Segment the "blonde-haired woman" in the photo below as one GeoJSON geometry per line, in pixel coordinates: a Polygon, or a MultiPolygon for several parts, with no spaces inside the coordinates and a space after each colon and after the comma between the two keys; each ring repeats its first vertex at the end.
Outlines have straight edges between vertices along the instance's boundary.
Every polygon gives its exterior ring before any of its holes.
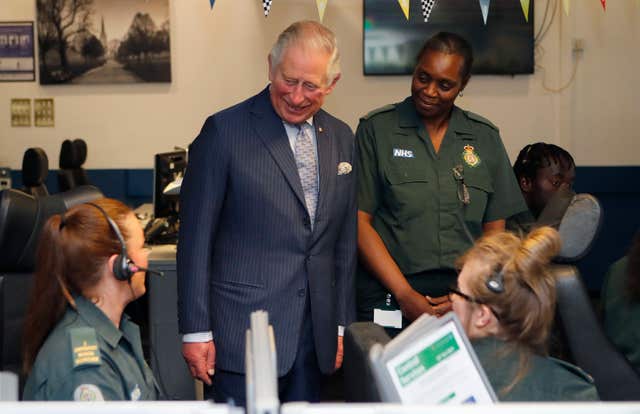
{"type": "Polygon", "coordinates": [[[560,239],[557,231],[549,227],[542,227],[532,231],[524,240],[508,232],[493,233],[480,239],[457,263],[461,269],[456,287],[451,287],[451,298],[454,311],[459,318],[500,400],[505,401],[541,401],[598,400],[597,392],[590,377],[578,368],[562,361],[547,357],[546,346],[554,315],[556,299],[555,280],[549,269],[549,262],[560,250],[560,239]]]}

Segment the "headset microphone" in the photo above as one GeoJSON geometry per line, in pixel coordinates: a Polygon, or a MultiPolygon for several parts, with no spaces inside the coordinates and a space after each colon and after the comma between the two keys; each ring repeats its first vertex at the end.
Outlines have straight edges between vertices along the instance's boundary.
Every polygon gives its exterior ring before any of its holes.
{"type": "Polygon", "coordinates": [[[137,265],[131,262],[130,267],[131,269],[134,273],[140,271],[144,271],[148,273],[154,274],[158,276],[164,276],[164,272],[151,269],[142,267],[137,265]]]}

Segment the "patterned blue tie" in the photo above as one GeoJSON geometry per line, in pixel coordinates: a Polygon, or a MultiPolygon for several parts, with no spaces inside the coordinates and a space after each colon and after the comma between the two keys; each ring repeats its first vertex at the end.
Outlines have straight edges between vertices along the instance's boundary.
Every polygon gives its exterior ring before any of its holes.
{"type": "Polygon", "coordinates": [[[305,198],[306,205],[310,218],[312,229],[314,223],[318,197],[317,165],[314,145],[307,129],[311,127],[308,123],[299,124],[299,129],[295,143],[295,155],[296,163],[305,198]]]}

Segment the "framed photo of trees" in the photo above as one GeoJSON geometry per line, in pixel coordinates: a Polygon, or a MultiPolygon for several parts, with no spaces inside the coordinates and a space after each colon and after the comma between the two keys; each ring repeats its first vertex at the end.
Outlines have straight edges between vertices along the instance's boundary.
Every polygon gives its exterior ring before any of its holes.
{"type": "Polygon", "coordinates": [[[116,84],[158,82],[171,82],[170,26],[169,21],[169,0],[37,0],[37,33],[39,49],[39,78],[41,84],[116,84]]]}

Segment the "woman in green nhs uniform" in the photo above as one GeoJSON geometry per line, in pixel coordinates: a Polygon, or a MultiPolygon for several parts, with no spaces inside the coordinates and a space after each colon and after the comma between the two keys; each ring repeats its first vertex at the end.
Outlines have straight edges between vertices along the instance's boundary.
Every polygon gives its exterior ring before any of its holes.
{"type": "Polygon", "coordinates": [[[504,229],[505,219],[526,209],[497,128],[490,121],[453,105],[469,81],[473,56],[469,43],[456,34],[439,33],[426,42],[419,54],[412,80],[411,95],[403,101],[373,111],[361,119],[356,135],[359,156],[358,233],[359,266],[358,273],[358,316],[360,320],[372,320],[388,328],[389,333],[393,335],[423,313],[441,315],[451,309],[446,289],[455,278],[454,260],[471,246],[471,240],[488,231],[504,229]]]}
{"type": "Polygon", "coordinates": [[[114,400],[156,400],[160,396],[153,375],[143,356],[139,328],[123,313],[125,306],[145,293],[145,268],[148,254],[144,246],[143,232],[131,209],[117,200],[100,199],[90,203],[77,205],[62,215],[54,215],[45,224],[38,249],[34,286],[25,326],[24,367],[28,377],[23,396],[25,400],[70,400],[91,401],[114,400]]]}
{"type": "Polygon", "coordinates": [[[539,227],[522,239],[509,232],[496,232],[483,237],[457,262],[461,269],[456,286],[449,288],[453,309],[469,339],[487,376],[500,401],[594,401],[599,399],[593,379],[578,367],[556,359],[548,357],[547,346],[556,306],[556,280],[549,268],[549,261],[560,251],[560,237],[557,231],[549,227],[539,227]]]}

